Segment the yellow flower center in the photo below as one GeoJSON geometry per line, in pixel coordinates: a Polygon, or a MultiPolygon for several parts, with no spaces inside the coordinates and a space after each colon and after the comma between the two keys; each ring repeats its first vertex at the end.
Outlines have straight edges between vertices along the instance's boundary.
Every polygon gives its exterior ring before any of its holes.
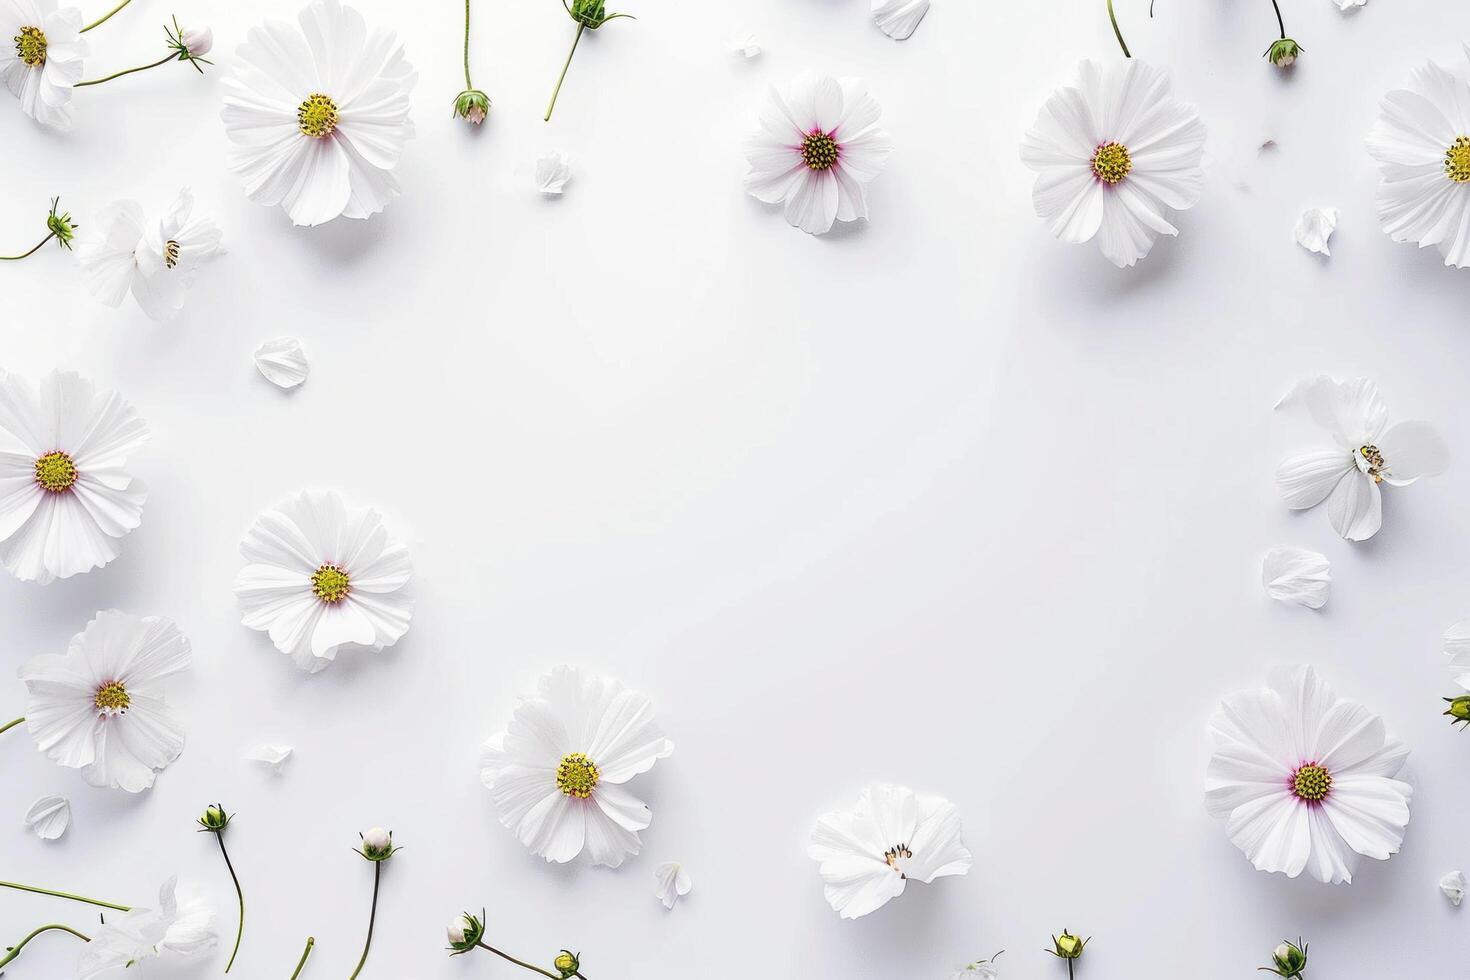
{"type": "Polygon", "coordinates": [[[1445,153],[1444,171],[1449,180],[1458,183],[1470,182],[1470,137],[1462,135],[1456,137],[1445,153]]]}
{"type": "Polygon", "coordinates": [[[1304,801],[1316,803],[1325,799],[1329,794],[1332,784],[1332,777],[1327,769],[1314,763],[1301,766],[1293,776],[1292,789],[1296,796],[1304,801]]]}
{"type": "Polygon", "coordinates": [[[35,482],[45,490],[54,493],[61,493],[71,489],[76,482],[78,474],[74,462],[64,451],[53,451],[38,458],[35,463],[35,482]]]}
{"type": "Polygon", "coordinates": [[[334,564],[323,564],[311,576],[313,592],[318,598],[327,603],[338,603],[350,593],[350,579],[346,571],[334,564]]]}
{"type": "Polygon", "coordinates": [[[1359,452],[1367,464],[1367,474],[1376,482],[1382,482],[1382,472],[1385,465],[1385,460],[1380,450],[1375,446],[1370,444],[1360,447],[1359,452]]]}
{"type": "Polygon", "coordinates": [[[556,774],[556,783],[561,792],[567,796],[582,799],[589,798],[600,779],[600,771],[594,762],[584,753],[574,752],[563,757],[558,766],[556,774]]]}
{"type": "Polygon", "coordinates": [[[167,268],[172,269],[177,265],[180,254],[181,247],[178,241],[170,240],[164,244],[163,254],[164,260],[167,268]]]}
{"type": "Polygon", "coordinates": [[[818,131],[809,134],[802,140],[801,153],[804,161],[810,170],[819,171],[829,169],[836,163],[839,155],[839,145],[830,135],[818,131]]]}
{"type": "Polygon", "coordinates": [[[116,681],[112,681],[99,688],[94,697],[94,705],[98,711],[111,715],[126,711],[130,706],[130,697],[123,684],[116,681]]]}
{"type": "Polygon", "coordinates": [[[47,56],[47,39],[41,29],[33,26],[22,26],[14,39],[16,54],[27,67],[38,68],[45,64],[47,56]]]}
{"type": "Polygon", "coordinates": [[[1126,147],[1120,143],[1109,141],[1098,146],[1091,161],[1091,169],[1098,179],[1110,185],[1117,184],[1129,175],[1133,165],[1130,154],[1126,147]]]}
{"type": "Polygon", "coordinates": [[[913,858],[913,853],[907,844],[900,844],[886,851],[884,857],[888,866],[898,873],[902,877],[906,878],[905,872],[899,865],[899,861],[913,858]]]}
{"type": "Polygon", "coordinates": [[[333,133],[339,120],[338,106],[330,97],[321,93],[313,93],[304,100],[298,109],[298,125],[301,133],[309,137],[319,139],[328,137],[333,133]]]}

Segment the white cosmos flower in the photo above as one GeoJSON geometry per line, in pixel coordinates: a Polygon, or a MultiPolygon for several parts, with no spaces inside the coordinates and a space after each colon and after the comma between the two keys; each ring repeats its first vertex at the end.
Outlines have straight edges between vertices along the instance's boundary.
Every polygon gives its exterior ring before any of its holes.
{"type": "Polygon", "coordinates": [[[692,889],[692,879],[679,862],[668,862],[660,865],[654,872],[656,887],[655,895],[666,909],[672,910],[680,898],[690,893],[692,889]]]}
{"type": "Polygon", "coordinates": [[[881,173],[891,150],[890,138],[877,124],[881,110],[860,79],[839,79],[807,71],[796,78],[784,94],[772,85],[767,105],[760,114],[761,131],[746,140],[746,155],[749,167],[743,183],[751,195],[768,204],[782,204],[788,223],[814,235],[828,232],[835,222],[868,218],[865,186],[881,173]]]}
{"type": "Polygon", "coordinates": [[[340,647],[354,645],[378,652],[396,642],[409,628],[413,604],[407,588],[413,570],[406,547],[390,535],[379,513],[367,507],[349,507],[336,492],[304,491],[259,515],[240,545],[248,563],[237,576],[234,590],[243,611],[243,624],[254,630],[268,631],[275,646],[303,669],[314,673],[330,666],[340,647]]]}
{"type": "Polygon", "coordinates": [[[1213,815],[1227,821],[1229,836],[1259,870],[1297,876],[1305,870],[1321,882],[1350,882],[1361,856],[1384,861],[1399,850],[1410,815],[1411,786],[1397,779],[1409,752],[1400,741],[1387,737],[1382,720],[1358,703],[1338,698],[1309,665],[1275,668],[1268,677],[1268,687],[1227,697],[1210,724],[1215,748],[1206,775],[1206,806],[1213,815]]]}
{"type": "Polygon", "coordinates": [[[128,457],[148,439],[148,425],[116,391],[98,391],[91,382],[74,373],[53,372],[36,382],[0,370],[0,560],[17,578],[44,584],[106,565],[120,554],[121,539],[140,524],[147,488],[126,469],[128,457]]]}
{"type": "Polygon", "coordinates": [[[119,201],[101,210],[93,228],[82,236],[77,247],[77,261],[89,278],[91,291],[106,305],[117,308],[130,290],[141,309],[154,321],[165,321],[178,313],[202,263],[220,253],[221,231],[211,218],[196,213],[193,192],[184,188],[163,218],[149,222],[136,201],[119,201]]]}
{"type": "Polygon", "coordinates": [[[903,893],[908,879],[929,883],[940,877],[967,874],[972,864],[971,852],[963,844],[961,822],[957,808],[946,799],[887,784],[874,784],[864,788],[853,811],[827,813],[819,819],[811,835],[808,855],[818,862],[826,899],[842,918],[853,919],[869,914],[903,893]]]}
{"type": "Polygon", "coordinates": [[[177,885],[177,878],[170,878],[160,888],[158,908],[154,909],[134,909],[115,918],[100,929],[84,948],[78,967],[78,980],[90,980],[114,970],[122,970],[142,960],[167,954],[188,958],[208,951],[216,945],[218,937],[213,927],[215,911],[189,884],[177,885]]]}
{"type": "Polygon", "coordinates": [[[137,793],[152,786],[157,774],[180,756],[186,738],[162,694],[163,682],[191,665],[191,644],[171,620],[157,616],[141,617],[109,609],[98,613],[82,632],[73,637],[65,655],[38,655],[18,670],[29,691],[25,722],[39,749],[61,766],[80,769],[89,784],[137,793]]]}
{"type": "Polygon", "coordinates": [[[9,89],[19,100],[22,111],[42,124],[63,129],[70,127],[72,108],[70,103],[75,84],[80,80],[88,48],[80,33],[84,22],[81,12],[73,7],[59,8],[55,0],[0,0],[0,71],[9,89]]]}
{"type": "Polygon", "coordinates": [[[317,225],[341,216],[363,219],[382,210],[400,191],[393,172],[414,129],[409,117],[410,95],[417,79],[393,31],[382,28],[369,30],[360,12],[335,0],[315,0],[299,13],[300,29],[273,19],[251,29],[237,53],[235,72],[223,80],[226,92],[222,117],[234,149],[232,167],[242,176],[249,198],[267,206],[281,205],[296,225],[317,225]]]}
{"type": "Polygon", "coordinates": [[[1167,73],[1134,58],[1102,64],[1087,59],[1079,65],[1077,82],[1056,91],[1045,104],[1021,146],[1021,160],[1038,174],[1033,193],[1034,208],[1056,237],[1070,243],[1084,243],[1098,237],[1102,254],[1119,267],[1131,266],[1148,254],[1158,234],[1177,235],[1171,215],[1194,206],[1200,196],[1203,178],[1201,163],[1206,132],[1194,107],[1172,97],[1167,73]]]}
{"type": "Polygon", "coordinates": [[[1416,242],[1420,247],[1437,246],[1447,265],[1462,268],[1470,264],[1470,84],[1462,77],[1430,61],[1411,73],[1408,88],[1389,92],[1380,103],[1380,115],[1366,139],[1367,151],[1379,162],[1381,178],[1377,193],[1377,209],[1381,226],[1394,242],[1416,242]]]}
{"type": "Polygon", "coordinates": [[[1290,509],[1312,508],[1326,499],[1331,526],[1345,539],[1359,541],[1372,537],[1381,528],[1381,484],[1404,487],[1423,477],[1442,473],[1449,464],[1449,448],[1435,428],[1425,421],[1406,421],[1387,427],[1387,411],[1374,381],[1362,378],[1339,382],[1324,375],[1299,384],[1281,403],[1300,396],[1315,422],[1331,434],[1336,448],[1317,450],[1288,458],[1278,467],[1276,479],[1279,490],[1290,509]]]}
{"type": "Polygon", "coordinates": [[[567,863],[586,850],[595,865],[616,867],[641,850],[639,832],[651,824],[651,810],[623,785],[672,753],[673,745],[655,722],[653,704],[645,695],[626,689],[622,683],[563,666],[540,678],[537,694],[524,698],[514,711],[506,732],[491,737],[481,749],[481,779],[491,792],[501,820],[523,845],[549,862],[567,863]]]}

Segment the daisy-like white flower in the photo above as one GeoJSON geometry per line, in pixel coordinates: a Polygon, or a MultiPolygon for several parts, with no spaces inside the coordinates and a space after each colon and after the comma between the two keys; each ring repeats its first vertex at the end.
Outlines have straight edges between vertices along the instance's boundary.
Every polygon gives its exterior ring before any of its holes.
{"type": "Polygon", "coordinates": [[[121,915],[102,927],[83,950],[78,969],[79,980],[89,980],[116,970],[121,970],[145,959],[167,955],[190,958],[213,949],[219,939],[213,927],[215,911],[190,885],[178,885],[176,878],[170,878],[160,888],[158,908],[154,909],[134,909],[121,915]]]}
{"type": "Polygon", "coordinates": [[[1377,211],[1381,226],[1393,241],[1438,247],[1446,265],[1462,268],[1470,264],[1470,85],[1465,78],[1430,61],[1410,74],[1408,88],[1389,92],[1380,103],[1380,115],[1366,139],[1367,152],[1379,163],[1381,178],[1377,193],[1377,211]]]}
{"type": "Polygon", "coordinates": [[[92,292],[106,305],[117,308],[130,291],[142,310],[154,321],[165,321],[178,313],[202,263],[220,253],[221,231],[209,217],[196,213],[192,191],[183,189],[164,217],[150,222],[136,201],[120,201],[102,209],[95,224],[82,236],[77,252],[79,264],[88,275],[92,292]]]}
{"type": "Polygon", "coordinates": [[[892,148],[889,137],[877,124],[881,110],[860,79],[839,79],[807,71],[796,78],[784,94],[773,86],[760,117],[761,131],[746,140],[746,153],[749,169],[743,181],[749,194],[766,203],[783,205],[785,217],[790,224],[814,235],[828,232],[835,222],[868,218],[866,186],[882,172],[892,148]]]}
{"type": "Polygon", "coordinates": [[[340,647],[352,645],[378,652],[396,642],[409,628],[413,604],[407,587],[413,570],[406,547],[390,535],[379,512],[367,507],[349,507],[336,492],[304,491],[260,515],[242,540],[241,549],[248,562],[237,576],[234,590],[243,611],[243,624],[252,629],[268,632],[277,649],[290,656],[299,668],[314,673],[331,665],[340,647]]]}
{"type": "Polygon", "coordinates": [[[98,391],[91,382],[74,373],[53,372],[36,382],[0,371],[0,560],[17,578],[44,584],[106,565],[120,554],[121,538],[140,524],[147,487],[126,470],[127,458],[148,439],[148,425],[123,398],[114,391],[98,391]]]}
{"type": "Polygon", "coordinates": [[[81,35],[83,19],[79,10],[73,7],[59,8],[56,0],[0,0],[0,70],[10,91],[18,98],[23,112],[44,125],[65,129],[71,125],[71,100],[74,86],[81,78],[87,46],[81,35]]]}
{"type": "Polygon", "coordinates": [[[641,849],[640,831],[651,825],[651,810],[623,785],[672,753],[673,745],[655,721],[651,699],[617,682],[563,666],[540,678],[537,694],[524,698],[514,711],[507,732],[495,735],[484,744],[480,760],[482,781],[490,790],[502,822],[528,849],[550,862],[567,863],[586,850],[595,865],[617,867],[641,849]]]}
{"type": "Polygon", "coordinates": [[[1372,537],[1381,528],[1381,484],[1400,487],[1444,471],[1449,463],[1449,448],[1434,427],[1425,421],[1406,421],[1387,427],[1387,411],[1375,382],[1362,378],[1339,382],[1324,375],[1299,384],[1282,402],[1301,397],[1315,422],[1331,434],[1337,447],[1309,452],[1286,459],[1278,468],[1276,478],[1279,491],[1291,509],[1307,509],[1327,500],[1329,521],[1336,532],[1345,539],[1359,541],[1372,537]]]}
{"type": "Polygon", "coordinates": [[[1119,267],[1129,267],[1148,254],[1158,234],[1177,235],[1172,213],[1193,207],[1200,195],[1203,178],[1201,166],[1206,131],[1194,107],[1173,97],[1166,72],[1132,58],[1104,65],[1087,59],[1080,64],[1077,83],[1058,89],[1045,104],[1020,148],[1023,162],[1038,173],[1033,192],[1034,208],[1056,237],[1072,244],[1098,239],[1103,255],[1119,267]]]}
{"type": "Polygon", "coordinates": [[[39,655],[22,666],[18,674],[30,691],[25,722],[39,749],[60,765],[80,769],[88,784],[136,793],[153,786],[157,774],[180,756],[186,738],[161,692],[164,681],[190,666],[191,644],[171,620],[155,616],[141,617],[110,609],[99,613],[71,642],[65,655],[39,655]]]}
{"type": "Polygon", "coordinates": [[[679,862],[668,862],[655,869],[656,896],[667,910],[672,910],[680,898],[688,894],[692,889],[692,879],[679,862]]]}
{"type": "Polygon", "coordinates": [[[1387,736],[1381,719],[1356,702],[1339,698],[1309,665],[1273,669],[1266,688],[1228,696],[1210,724],[1215,748],[1206,775],[1206,806],[1213,815],[1228,821],[1228,835],[1258,870],[1297,876],[1305,870],[1321,882],[1350,882],[1361,856],[1383,861],[1399,851],[1410,815],[1411,786],[1397,779],[1409,752],[1402,743],[1387,736]]]}
{"type": "Polygon", "coordinates": [[[808,855],[818,862],[826,899],[842,918],[854,919],[870,913],[902,894],[909,879],[929,884],[939,877],[968,874],[973,858],[963,842],[961,822],[957,808],[949,800],[888,784],[872,784],[863,790],[853,810],[822,815],[811,835],[808,855]]]}
{"type": "Polygon", "coordinates": [[[232,163],[251,199],[268,206],[281,205],[296,225],[317,225],[341,216],[364,219],[382,210],[400,191],[393,172],[414,129],[409,117],[410,95],[417,77],[391,29],[369,29],[359,11],[333,0],[315,0],[299,14],[300,30],[275,19],[253,28],[238,51],[235,72],[225,79],[223,119],[234,150],[232,163]]]}

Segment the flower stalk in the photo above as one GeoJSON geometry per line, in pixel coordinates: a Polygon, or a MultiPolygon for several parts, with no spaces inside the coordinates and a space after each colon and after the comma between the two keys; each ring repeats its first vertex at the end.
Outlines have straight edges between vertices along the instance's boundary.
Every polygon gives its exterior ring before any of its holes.
{"type": "Polygon", "coordinates": [[[451,957],[461,955],[476,949],[482,949],[506,961],[522,968],[553,980],[586,979],[580,972],[580,954],[562,949],[553,961],[553,972],[518,958],[483,942],[485,917],[483,912],[477,917],[467,912],[463,913],[450,923],[447,932],[451,957]]]}
{"type": "Polygon", "coordinates": [[[171,53],[161,59],[152,63],[124,70],[96,79],[86,80],[75,83],[74,87],[82,87],[98,85],[128,75],[152,69],[176,59],[175,54],[171,53]]]}
{"type": "Polygon", "coordinates": [[[97,20],[82,27],[79,33],[86,33],[95,28],[102,25],[112,17],[130,4],[133,0],[122,0],[118,4],[97,20]]]}
{"type": "Polygon", "coordinates": [[[366,938],[360,959],[349,980],[355,980],[361,972],[369,955],[374,930],[383,864],[388,860],[400,849],[393,845],[391,832],[377,827],[360,834],[362,846],[354,851],[374,865],[374,881],[370,914],[366,938]]]}
{"type": "Polygon", "coordinates": [[[214,63],[201,56],[207,53],[212,42],[212,35],[207,32],[201,37],[187,37],[174,16],[172,30],[166,24],[164,27],[169,53],[157,61],[144,65],[120,71],[100,78],[77,82],[74,87],[83,87],[97,85],[125,76],[149,70],[163,65],[171,61],[185,61],[192,65],[199,73],[203,73],[202,65],[214,63]]]}
{"type": "Polygon", "coordinates": [[[56,897],[122,912],[132,911],[131,907],[107,902],[73,894],[7,881],[0,881],[0,887],[9,888],[30,893],[56,897]]]}
{"type": "Polygon", "coordinates": [[[1294,64],[1304,50],[1295,40],[1288,38],[1284,26],[1284,22],[1278,0],[1271,0],[1278,24],[1279,32],[1279,39],[1275,41],[1269,46],[1264,55],[1270,62],[1278,68],[1284,69],[1294,64]]]}
{"type": "Polygon", "coordinates": [[[0,968],[5,967],[17,958],[26,945],[38,936],[49,931],[59,931],[67,933],[80,939],[84,942],[90,942],[90,937],[68,926],[59,924],[48,924],[35,929],[14,946],[8,948],[6,955],[0,958],[0,968]]]}
{"type": "MultiPolygon", "coordinates": [[[[1,734],[21,724],[25,721],[25,717],[22,716],[0,726],[0,734],[1,734]]],[[[44,244],[51,237],[49,236],[40,244],[44,244]]],[[[39,244],[36,248],[40,248],[39,244]]]]}
{"type": "Polygon", "coordinates": [[[219,803],[208,807],[198,819],[201,828],[200,832],[206,832],[214,834],[237,893],[239,909],[237,931],[237,935],[233,949],[224,972],[228,975],[237,955],[243,934],[243,927],[245,915],[245,904],[241,885],[226,848],[224,840],[224,833],[233,818],[219,803]]]}
{"type": "Polygon", "coordinates": [[[474,88],[471,78],[469,54],[470,46],[471,0],[465,0],[465,17],[463,47],[463,66],[465,82],[465,88],[456,98],[454,105],[454,114],[476,125],[483,123],[490,107],[490,100],[484,92],[474,88]]]}
{"type": "Polygon", "coordinates": [[[1132,58],[1131,53],[1122,35],[1115,13],[1113,0],[1107,0],[1107,9],[1112,28],[1116,38],[1121,48],[1125,58],[1132,58]]]}
{"type": "Polygon", "coordinates": [[[549,122],[563,83],[581,38],[586,30],[596,30],[611,20],[621,18],[636,19],[633,15],[622,13],[607,14],[605,7],[605,0],[573,0],[570,6],[563,0],[563,4],[568,14],[578,27],[572,46],[559,76],[543,120],[549,122]]]}
{"type": "Polygon", "coordinates": [[[291,976],[290,980],[298,980],[299,977],[314,947],[314,937],[308,937],[304,949],[296,967],[291,976]]]}

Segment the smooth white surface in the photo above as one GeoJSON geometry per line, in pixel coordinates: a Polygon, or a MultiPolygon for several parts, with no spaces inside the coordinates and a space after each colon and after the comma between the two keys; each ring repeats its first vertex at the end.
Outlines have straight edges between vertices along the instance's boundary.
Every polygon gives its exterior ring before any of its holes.
{"type": "MultiPolygon", "coordinates": [[[[84,92],[73,136],[38,131],[0,99],[0,225],[6,245],[29,247],[56,192],[82,223],[116,196],[163,208],[184,183],[219,217],[231,253],[203,271],[182,319],[164,327],[95,305],[66,256],[51,250],[0,272],[0,349],[8,370],[78,369],[128,394],[156,431],[135,467],[153,488],[142,525],[110,568],[43,588],[0,579],[0,715],[20,714],[25,692],[12,672],[29,655],[59,651],[98,607],[173,616],[193,641],[197,666],[171,696],[190,733],[184,757],[143,797],[97,790],[36,754],[23,731],[0,736],[0,876],[142,903],[175,871],[210,888],[228,930],[233,896],[213,842],[191,823],[215,799],[240,814],[229,836],[251,908],[235,977],[286,978],[308,932],[319,940],[305,979],[348,975],[363,940],[371,872],[348,848],[377,823],[398,834],[366,980],[515,976],[507,965],[443,955],[443,924],[460,909],[489,910],[491,940],[544,963],[563,945],[582,950],[589,978],[932,977],[1003,947],[1002,977],[1056,979],[1066,970],[1039,950],[1063,926],[1093,937],[1080,978],[1246,977],[1284,935],[1310,941],[1313,977],[1449,976],[1470,954],[1466,925],[1436,887],[1445,869],[1470,864],[1466,737],[1437,715],[1452,686],[1438,634],[1470,613],[1470,418],[1464,410],[1470,276],[1380,234],[1373,213],[1374,168],[1361,146],[1381,96],[1428,56],[1459,66],[1470,7],[1377,1],[1345,17],[1327,0],[1289,4],[1287,25],[1309,53],[1284,77],[1259,57],[1276,32],[1267,0],[1160,1],[1122,0],[1120,14],[1135,52],[1168,66],[1211,130],[1205,198],[1136,270],[1114,270],[1093,248],[1058,245],[1034,217],[1016,146],[1044,98],[1084,56],[1116,57],[1101,0],[1040,5],[938,1],[911,41],[895,43],[872,26],[868,0],[753,0],[745,5],[646,2],[581,45],[552,124],[539,117],[574,30],[554,0],[478,4],[475,80],[496,102],[483,132],[449,118],[459,78],[459,9],[395,0],[361,0],[373,19],[396,23],[421,74],[402,197],[375,219],[304,230],[247,201],[225,165],[217,80],[175,65],[84,92]],[[1256,683],[1276,660],[1308,660],[1413,746],[1414,815],[1403,854],[1338,888],[1256,874],[1201,806],[1207,719],[1221,695],[1256,683]],[[545,668],[567,660],[616,675],[654,696],[677,751],[635,784],[655,808],[643,855],[616,873],[544,866],[500,828],[474,767],[478,748],[545,668]],[[231,593],[239,536],[261,509],[302,486],[328,486],[383,509],[414,550],[419,607],[403,643],[308,678],[240,622],[231,593]],[[753,125],[764,85],[808,67],[867,76],[898,148],[872,192],[873,223],[814,241],[742,193],[740,140],[753,125]],[[1394,417],[1437,420],[1459,457],[1446,476],[1386,494],[1384,531],[1360,547],[1336,540],[1322,511],[1289,514],[1271,483],[1276,461],[1308,439],[1270,408],[1292,382],[1320,371],[1377,377],[1394,417]],[[875,779],[902,781],[958,802],[977,865],[852,924],[829,910],[804,845],[813,819],[875,779]],[[1271,602],[1260,589],[1260,556],[1281,542],[1320,549],[1333,561],[1334,599],[1320,614],[1271,602]],[[311,351],[311,380],[285,394],[257,375],[250,352],[287,333],[311,351]],[[62,842],[38,842],[22,825],[25,807],[46,792],[70,796],[75,822],[62,842]],[[1330,260],[1304,253],[1291,238],[1300,211],[1326,200],[1341,208],[1330,260]],[[556,147],[574,156],[577,176],[559,201],[535,192],[535,159],[556,147]],[[681,860],[700,887],[670,913],[653,898],[653,868],[681,860]],[[263,740],[297,747],[280,776],[243,758],[263,740]],[[750,30],[766,52],[748,63],[725,45],[750,30]]],[[[167,6],[142,0],[90,36],[98,72],[155,58],[167,6]]],[[[291,16],[295,4],[198,2],[179,13],[213,22],[220,70],[260,9],[291,16]]],[[[96,923],[88,908],[0,892],[0,944],[46,921],[96,923]]],[[[68,936],[44,936],[6,974],[16,980],[66,977],[78,951],[68,936]]],[[[140,968],[144,976],[217,975],[223,953],[201,970],[140,968]]]]}

